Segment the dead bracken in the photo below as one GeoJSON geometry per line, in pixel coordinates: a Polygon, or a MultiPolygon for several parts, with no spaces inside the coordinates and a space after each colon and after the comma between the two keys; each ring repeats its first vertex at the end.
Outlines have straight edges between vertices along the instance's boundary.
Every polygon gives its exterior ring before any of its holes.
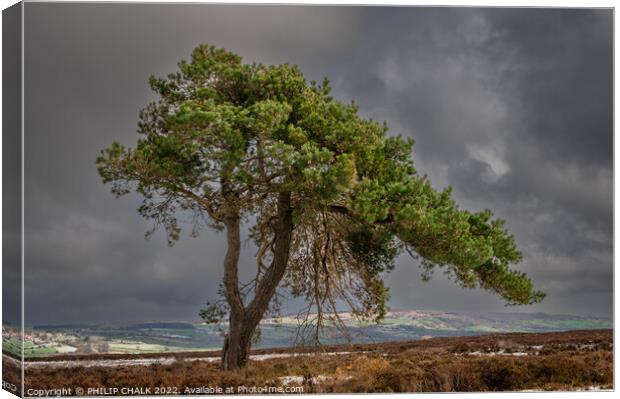
{"type": "MultiPolygon", "coordinates": [[[[305,353],[303,363],[298,360],[299,353],[290,348],[272,351],[281,356],[272,356],[265,350],[251,361],[247,369],[235,373],[220,370],[218,361],[204,361],[205,355],[180,356],[164,363],[153,362],[145,366],[135,357],[137,365],[126,364],[116,367],[27,367],[25,375],[26,388],[49,389],[59,386],[82,387],[132,386],[137,387],[175,386],[180,392],[189,387],[213,386],[224,388],[242,386],[304,386],[304,393],[405,392],[561,390],[613,389],[612,346],[613,334],[611,330],[584,330],[571,332],[496,334],[474,337],[443,338],[421,341],[408,341],[379,344],[331,347],[327,353],[305,353]]],[[[15,365],[4,356],[3,365],[6,377],[16,373],[15,365]]],[[[90,361],[106,361],[98,356],[90,361]]]]}

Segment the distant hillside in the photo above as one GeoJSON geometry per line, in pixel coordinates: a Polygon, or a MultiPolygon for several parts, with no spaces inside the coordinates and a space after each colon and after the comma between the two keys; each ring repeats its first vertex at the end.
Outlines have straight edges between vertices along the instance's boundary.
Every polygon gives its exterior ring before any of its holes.
{"type": "MultiPolygon", "coordinates": [[[[415,310],[390,311],[379,325],[362,325],[348,313],[342,313],[340,316],[351,329],[354,342],[377,342],[426,338],[431,337],[476,335],[488,333],[513,332],[540,332],[563,331],[586,329],[603,329],[614,328],[611,319],[592,317],[585,317],[566,315],[557,315],[541,313],[461,313],[437,311],[415,310]]],[[[263,322],[263,326],[280,326],[293,329],[297,322],[294,317],[285,317],[278,319],[268,319],[263,322]]]]}
{"type": "Polygon", "coordinates": [[[566,315],[557,315],[541,313],[461,313],[434,311],[407,310],[409,311],[396,311],[390,312],[382,324],[391,325],[409,325],[429,330],[472,332],[530,332],[561,331],[583,329],[613,328],[611,319],[592,317],[585,317],[566,315]]]}
{"type": "MultiPolygon", "coordinates": [[[[27,329],[25,348],[27,357],[44,356],[63,353],[153,353],[219,349],[223,342],[221,327],[195,322],[156,322],[115,323],[92,325],[72,325],[38,326],[31,330],[27,329]]],[[[522,332],[543,332],[613,328],[612,320],[604,318],[536,313],[498,313],[450,312],[419,310],[390,311],[380,324],[361,324],[348,313],[341,313],[340,317],[347,325],[352,343],[375,343],[443,337],[470,336],[491,333],[522,332]]],[[[255,348],[289,347],[295,345],[298,322],[292,315],[280,318],[265,319],[261,324],[261,337],[255,348]]],[[[340,331],[327,329],[321,339],[324,344],[338,344],[347,342],[340,331]]],[[[6,335],[3,339],[5,350],[11,351],[12,347],[18,348],[16,338],[6,335]]]]}

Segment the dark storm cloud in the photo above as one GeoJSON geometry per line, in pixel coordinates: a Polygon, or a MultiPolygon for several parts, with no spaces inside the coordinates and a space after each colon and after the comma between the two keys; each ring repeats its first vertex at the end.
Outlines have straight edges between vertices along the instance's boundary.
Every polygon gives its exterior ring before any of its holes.
{"type": "MultiPolygon", "coordinates": [[[[168,248],[161,234],[144,241],[143,233],[151,227],[134,212],[140,201],[135,195],[116,200],[101,183],[93,164],[99,150],[115,140],[130,145],[136,141],[135,127],[138,110],[154,98],[145,83],[149,74],[165,75],[199,43],[211,43],[240,53],[247,62],[298,63],[309,79],[331,78],[336,98],[358,102],[364,115],[388,122],[392,131],[416,138],[414,154],[418,168],[438,187],[453,186],[456,199],[466,208],[479,210],[487,207],[506,220],[525,256],[521,266],[550,297],[542,304],[524,310],[610,315],[612,304],[612,216],[611,11],[527,9],[457,9],[260,6],[53,4],[26,4],[26,304],[27,324],[109,320],[192,319],[205,300],[213,297],[220,279],[225,244],[222,235],[205,231],[198,240],[185,236],[174,248],[168,248]]],[[[464,291],[439,274],[431,283],[421,283],[416,263],[404,257],[387,280],[392,289],[392,307],[468,310],[501,310],[501,300],[480,291],[464,291]]],[[[252,275],[254,247],[246,245],[240,266],[245,276],[252,275]]]]}
{"type": "MultiPolygon", "coordinates": [[[[525,255],[521,268],[529,273],[539,285],[549,293],[549,300],[536,308],[558,311],[593,311],[603,315],[611,313],[612,269],[612,131],[611,70],[612,69],[611,13],[556,10],[441,10],[413,15],[400,14],[388,26],[399,27],[407,20],[416,29],[387,51],[377,64],[374,84],[365,88],[366,94],[375,93],[376,100],[363,108],[377,118],[382,113],[400,131],[417,139],[416,156],[420,170],[428,173],[433,181],[441,186],[453,185],[458,202],[472,209],[491,208],[507,221],[525,255]],[[582,302],[589,294],[592,300],[586,306],[582,302]]],[[[407,280],[397,273],[396,283],[407,280]]],[[[360,84],[351,83],[351,93],[360,84]]],[[[398,36],[387,30],[386,37],[398,36]]]]}

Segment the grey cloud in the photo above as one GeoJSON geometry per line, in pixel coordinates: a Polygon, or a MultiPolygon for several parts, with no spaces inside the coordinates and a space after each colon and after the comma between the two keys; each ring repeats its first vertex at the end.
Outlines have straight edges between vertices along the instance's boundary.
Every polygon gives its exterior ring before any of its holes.
{"type": "MultiPolygon", "coordinates": [[[[571,310],[576,305],[571,299],[579,292],[581,302],[587,295],[582,292],[605,292],[611,296],[612,245],[611,80],[611,17],[605,12],[542,10],[534,15],[526,10],[468,10],[447,11],[439,18],[435,12],[402,14],[397,18],[408,19],[416,28],[395,46],[389,46],[375,64],[373,85],[360,91],[361,84],[350,84],[350,95],[363,95],[368,102],[360,101],[363,110],[374,117],[387,119],[394,130],[416,138],[414,153],[420,171],[428,174],[438,187],[453,186],[456,197],[464,207],[477,210],[487,207],[506,220],[526,256],[519,268],[528,272],[551,297],[564,297],[566,302],[546,301],[539,309],[571,310]],[[599,252],[593,259],[589,251],[595,249],[599,252]],[[539,250],[529,250],[534,242],[539,250]]],[[[417,276],[405,268],[397,271],[391,281],[397,283],[417,276]]],[[[601,308],[599,295],[597,301],[599,314],[610,314],[611,301],[601,308]]],[[[486,303],[499,303],[496,299],[485,299],[486,303]]]]}
{"type": "MultiPolygon", "coordinates": [[[[63,4],[29,3],[26,7],[26,324],[77,321],[194,319],[204,301],[213,297],[219,283],[225,245],[221,234],[206,231],[197,239],[186,236],[174,247],[168,248],[161,233],[146,241],[142,234],[151,227],[135,211],[140,199],[132,195],[117,200],[100,181],[93,163],[100,149],[117,140],[129,146],[136,141],[137,111],[154,98],[146,84],[148,76],[170,73],[197,43],[211,43],[240,53],[247,62],[298,63],[309,79],[330,78],[337,98],[358,103],[364,116],[387,121],[392,131],[415,138],[414,158],[420,173],[427,173],[436,187],[453,186],[456,199],[465,208],[480,210],[487,207],[506,220],[525,256],[520,265],[549,296],[542,304],[518,310],[610,315],[612,307],[612,134],[611,93],[612,12],[605,10],[255,6],[63,4]]],[[[469,310],[504,310],[501,300],[486,292],[463,290],[438,273],[430,283],[421,283],[417,263],[403,256],[386,280],[392,291],[391,307],[469,310]]],[[[241,265],[244,279],[253,276],[255,247],[245,245],[241,265]]]]}

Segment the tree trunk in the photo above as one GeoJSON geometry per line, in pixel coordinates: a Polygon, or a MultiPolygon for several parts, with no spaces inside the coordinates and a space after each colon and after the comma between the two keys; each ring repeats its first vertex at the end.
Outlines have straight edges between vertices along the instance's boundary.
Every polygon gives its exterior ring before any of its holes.
{"type": "Polygon", "coordinates": [[[276,228],[274,232],[275,240],[274,257],[272,263],[259,282],[254,298],[248,306],[244,308],[238,286],[237,267],[240,246],[239,233],[239,218],[231,218],[230,223],[225,221],[228,240],[228,249],[225,260],[225,271],[224,282],[226,297],[230,307],[229,330],[226,336],[222,353],[222,370],[237,371],[246,366],[249,356],[252,337],[259,323],[267,309],[277,287],[284,276],[288,262],[290,245],[293,225],[290,193],[280,193],[278,199],[276,228]]]}
{"type": "Polygon", "coordinates": [[[241,349],[241,331],[245,312],[238,284],[238,263],[240,252],[240,223],[238,214],[231,213],[224,218],[224,222],[227,232],[227,241],[228,247],[224,262],[224,279],[223,279],[225,295],[230,308],[229,317],[229,330],[225,338],[224,346],[222,354],[222,369],[227,370],[236,370],[243,366],[245,362],[243,351],[241,349]]]}

